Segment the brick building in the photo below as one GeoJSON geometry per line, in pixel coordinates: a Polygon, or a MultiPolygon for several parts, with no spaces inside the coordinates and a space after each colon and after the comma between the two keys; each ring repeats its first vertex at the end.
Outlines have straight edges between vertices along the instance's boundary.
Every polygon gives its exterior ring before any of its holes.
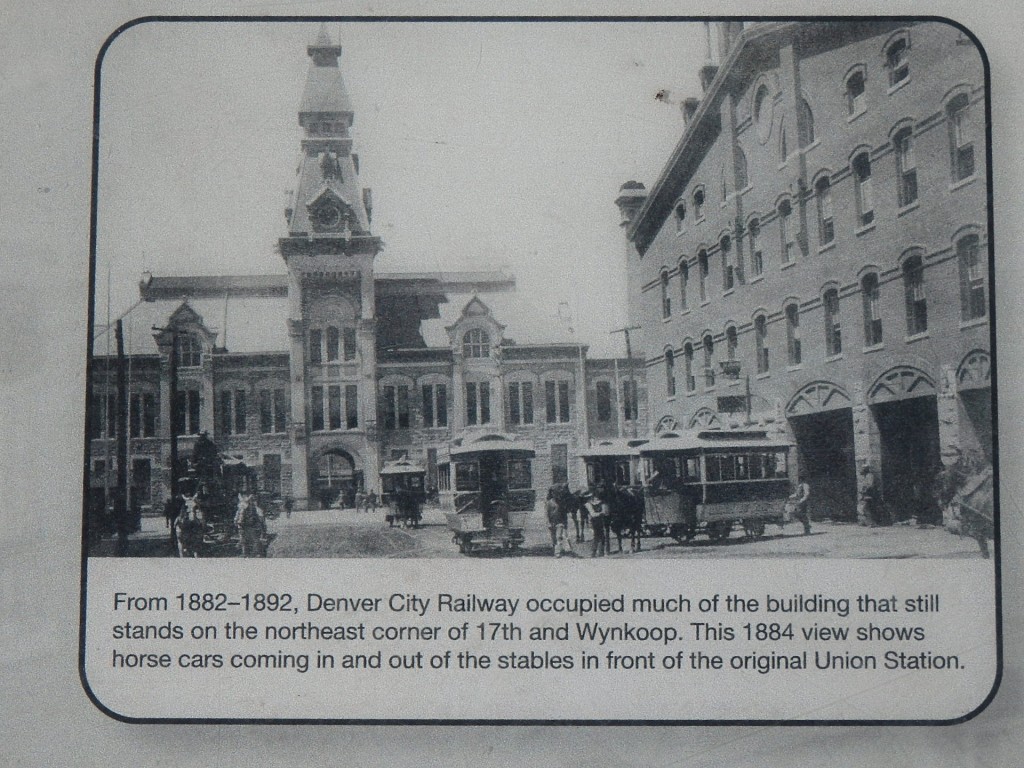
{"type": "Polygon", "coordinates": [[[853,518],[860,466],[871,465],[893,510],[910,517],[930,476],[964,450],[992,459],[990,310],[985,68],[977,47],[961,30],[941,22],[900,22],[707,23],[706,62],[700,72],[703,95],[683,102],[683,135],[650,191],[637,181],[624,184],[618,198],[627,244],[630,322],[639,325],[653,424],[660,419],[686,426],[728,426],[752,418],[785,431],[795,440],[800,469],[807,475],[822,513],[853,518]]]}
{"type": "MultiPolygon", "coordinates": [[[[379,490],[379,471],[385,461],[404,455],[426,467],[428,484],[438,485],[437,471],[453,440],[486,431],[512,434],[536,447],[531,480],[539,492],[555,481],[581,486],[585,477],[577,455],[593,435],[600,438],[647,432],[643,369],[627,360],[590,360],[584,343],[516,344],[480,295],[514,290],[514,278],[498,272],[381,274],[373,268],[382,243],[371,229],[372,197],[359,183],[359,164],[349,131],[355,116],[339,67],[341,50],[323,30],[307,51],[311,60],[297,118],[303,131],[296,185],[286,214],[287,232],[277,245],[287,271],[281,276],[143,277],[138,302],[124,314],[128,399],[127,420],[130,503],[144,510],[159,509],[169,489],[171,434],[177,435],[179,456],[188,456],[198,435],[206,431],[224,454],[258,467],[260,485],[271,495],[292,498],[298,508],[327,505],[360,489],[379,490]],[[458,295],[468,296],[443,345],[427,345],[423,325],[441,317],[441,305],[458,295]],[[170,351],[177,348],[178,400],[171,408],[170,351]]],[[[88,469],[94,504],[112,487],[117,416],[112,327],[96,332],[91,370],[90,457],[88,469]]]]}

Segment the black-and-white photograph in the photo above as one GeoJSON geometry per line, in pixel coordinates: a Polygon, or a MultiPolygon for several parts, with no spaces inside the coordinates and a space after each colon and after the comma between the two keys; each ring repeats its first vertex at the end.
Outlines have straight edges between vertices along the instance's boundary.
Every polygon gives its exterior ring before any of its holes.
{"type": "Polygon", "coordinates": [[[93,331],[89,359],[84,547],[89,556],[172,557],[983,558],[993,537],[993,396],[986,68],[972,35],[950,22],[890,20],[561,23],[143,23],[125,30],[107,47],[100,68],[93,331]]]}

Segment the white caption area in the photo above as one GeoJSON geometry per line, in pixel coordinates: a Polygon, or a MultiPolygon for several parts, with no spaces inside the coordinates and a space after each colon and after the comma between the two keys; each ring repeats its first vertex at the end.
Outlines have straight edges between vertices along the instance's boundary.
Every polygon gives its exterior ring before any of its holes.
{"type": "Polygon", "coordinates": [[[85,671],[88,685],[98,701],[118,715],[134,718],[268,718],[447,720],[597,719],[638,720],[827,719],[945,720],[965,716],[981,704],[994,684],[997,668],[993,566],[990,560],[855,561],[851,560],[647,561],[462,560],[451,564],[410,560],[183,561],[92,559],[88,565],[85,671]]]}

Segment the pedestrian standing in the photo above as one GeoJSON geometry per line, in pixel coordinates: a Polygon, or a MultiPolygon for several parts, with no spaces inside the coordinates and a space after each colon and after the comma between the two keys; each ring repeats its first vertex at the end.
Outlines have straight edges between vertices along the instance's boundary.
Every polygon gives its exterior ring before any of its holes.
{"type": "Polygon", "coordinates": [[[548,492],[545,508],[554,556],[559,557],[568,549],[566,538],[567,512],[565,507],[559,498],[556,487],[552,486],[548,492]]]}
{"type": "Polygon", "coordinates": [[[809,535],[811,530],[808,508],[808,502],[811,492],[805,476],[802,472],[799,476],[797,487],[795,491],[789,498],[794,507],[794,517],[802,522],[804,530],[804,535],[809,535]]]}
{"type": "Polygon", "coordinates": [[[592,529],[592,536],[591,557],[601,557],[608,553],[609,549],[608,544],[606,523],[608,518],[609,511],[607,503],[598,497],[595,493],[591,492],[588,496],[586,506],[592,529]]]}
{"type": "Polygon", "coordinates": [[[241,553],[243,557],[266,556],[266,536],[267,532],[265,516],[252,494],[239,493],[237,510],[234,521],[240,534],[241,553]]]}

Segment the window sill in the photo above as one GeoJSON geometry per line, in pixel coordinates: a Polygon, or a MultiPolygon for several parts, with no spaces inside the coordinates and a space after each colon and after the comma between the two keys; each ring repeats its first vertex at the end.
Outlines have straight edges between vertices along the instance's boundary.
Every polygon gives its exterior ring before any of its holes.
{"type": "Polygon", "coordinates": [[[684,227],[676,230],[676,237],[680,237],[685,235],[687,233],[687,229],[684,227]]]}
{"type": "Polygon", "coordinates": [[[874,344],[876,345],[867,346],[863,347],[862,352],[866,354],[869,354],[874,352],[881,351],[885,349],[884,343],[874,344]]]}
{"type": "Polygon", "coordinates": [[[709,299],[705,299],[701,301],[700,306],[703,307],[708,306],[711,302],[709,299]]]}
{"type": "Polygon", "coordinates": [[[988,324],[989,320],[988,315],[960,322],[958,327],[963,330],[988,324]]]}
{"type": "Polygon", "coordinates": [[[760,274],[753,277],[749,280],[748,284],[753,284],[764,280],[764,274],[760,274]]]}
{"type": "Polygon", "coordinates": [[[664,314],[661,320],[662,324],[670,322],[672,318],[670,314],[666,316],[664,314]]]}
{"type": "Polygon", "coordinates": [[[730,380],[727,385],[729,387],[735,387],[741,385],[739,384],[743,384],[743,380],[739,378],[738,378],[734,380],[730,380]]]}
{"type": "Polygon", "coordinates": [[[676,400],[677,396],[677,395],[674,394],[666,396],[666,401],[668,402],[672,402],[676,400]]]}
{"type": "Polygon", "coordinates": [[[951,183],[948,188],[950,192],[954,192],[975,182],[977,178],[976,174],[964,178],[951,183]]]}
{"type": "Polygon", "coordinates": [[[697,225],[702,224],[705,220],[705,216],[700,216],[696,218],[695,217],[694,224],[697,225]]]}
{"type": "Polygon", "coordinates": [[[728,296],[734,293],[735,292],[735,288],[730,288],[723,291],[723,297],[728,296]]]}
{"type": "Polygon", "coordinates": [[[691,310],[688,308],[684,308],[680,313],[680,315],[687,315],[691,313],[691,310]]]}
{"type": "Polygon", "coordinates": [[[848,123],[851,123],[866,113],[867,111],[866,107],[862,107],[854,113],[848,115],[847,120],[848,123]]]}
{"type": "Polygon", "coordinates": [[[770,371],[765,372],[756,374],[755,379],[758,380],[764,380],[769,378],[771,374],[770,371]]]}
{"type": "Polygon", "coordinates": [[[825,363],[830,363],[838,361],[844,359],[844,353],[838,353],[838,354],[827,356],[823,359],[825,363]]]}
{"type": "Polygon", "coordinates": [[[930,337],[928,330],[915,334],[907,336],[904,338],[905,343],[913,343],[930,337]]]}
{"type": "Polygon", "coordinates": [[[788,155],[787,158],[779,163],[777,167],[777,170],[781,171],[786,169],[788,161],[788,155]]]}
{"type": "Polygon", "coordinates": [[[907,77],[895,84],[888,87],[886,94],[890,96],[907,86],[911,81],[909,74],[907,77]]]}
{"type": "Polygon", "coordinates": [[[834,249],[836,246],[836,242],[834,238],[826,244],[819,246],[817,253],[822,254],[834,249]]]}
{"type": "Polygon", "coordinates": [[[794,259],[789,261],[783,262],[780,266],[781,270],[787,269],[795,266],[796,262],[794,259]]]}
{"type": "Polygon", "coordinates": [[[801,362],[796,364],[792,364],[787,366],[787,372],[793,372],[800,371],[803,367],[801,362]]]}
{"type": "Polygon", "coordinates": [[[698,393],[696,389],[694,389],[686,392],[686,397],[692,397],[697,395],[698,393]]]}
{"type": "Polygon", "coordinates": [[[862,226],[854,230],[854,234],[859,237],[872,231],[876,228],[876,223],[877,222],[873,221],[870,223],[862,226]]]}
{"type": "Polygon", "coordinates": [[[897,217],[900,217],[913,211],[920,207],[920,203],[919,199],[918,199],[904,206],[897,209],[896,214],[897,217]]]}

